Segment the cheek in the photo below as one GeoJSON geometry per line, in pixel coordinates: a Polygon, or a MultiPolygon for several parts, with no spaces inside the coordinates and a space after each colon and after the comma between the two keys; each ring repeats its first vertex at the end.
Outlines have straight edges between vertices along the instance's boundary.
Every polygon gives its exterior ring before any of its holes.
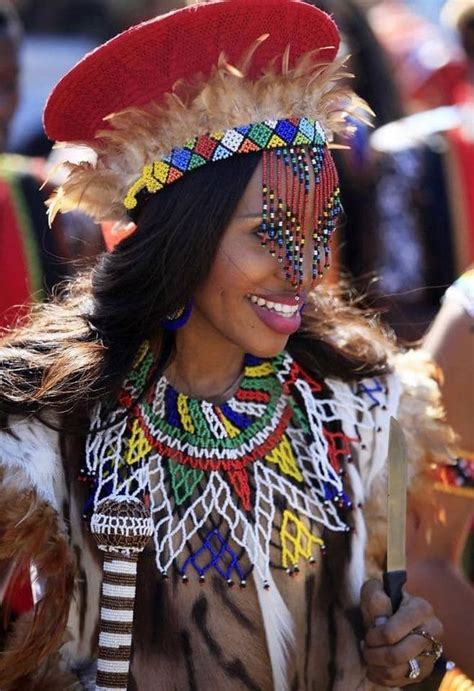
{"type": "Polygon", "coordinates": [[[273,260],[261,246],[253,247],[248,247],[251,243],[246,238],[238,243],[228,243],[219,250],[209,275],[205,283],[199,293],[204,297],[205,293],[212,302],[219,300],[225,300],[240,299],[257,287],[274,271],[273,260]]]}

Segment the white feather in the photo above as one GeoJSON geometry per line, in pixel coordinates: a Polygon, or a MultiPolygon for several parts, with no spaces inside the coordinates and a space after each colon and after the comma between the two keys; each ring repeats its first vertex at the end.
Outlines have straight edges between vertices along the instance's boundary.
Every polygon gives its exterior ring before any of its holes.
{"type": "Polygon", "coordinates": [[[360,593],[365,577],[365,551],[367,536],[367,532],[363,513],[358,504],[364,504],[364,492],[362,482],[358,471],[353,463],[347,463],[347,471],[353,495],[354,512],[353,510],[354,530],[352,538],[352,543],[351,558],[348,571],[348,583],[349,595],[351,599],[351,605],[358,605],[360,601],[360,593]]]}
{"type": "Polygon", "coordinates": [[[269,589],[264,588],[262,581],[258,576],[254,578],[264,626],[268,650],[272,668],[274,691],[285,691],[289,688],[287,668],[288,659],[295,646],[293,619],[269,571],[268,576],[269,589]]]}
{"type": "Polygon", "coordinates": [[[14,472],[5,475],[4,486],[11,480],[17,487],[22,486],[26,489],[34,488],[42,498],[58,511],[61,504],[64,491],[64,477],[59,448],[59,436],[57,432],[49,428],[35,418],[28,418],[12,417],[9,421],[9,430],[0,432],[0,465],[14,472]]]}

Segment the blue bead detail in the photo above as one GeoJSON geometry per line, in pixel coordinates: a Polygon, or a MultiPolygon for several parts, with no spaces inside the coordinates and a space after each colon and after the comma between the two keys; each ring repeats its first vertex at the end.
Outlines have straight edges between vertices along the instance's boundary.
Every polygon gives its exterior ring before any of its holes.
{"type": "Polygon", "coordinates": [[[234,128],[237,132],[245,136],[250,131],[251,127],[251,125],[246,125],[248,126],[243,126],[234,128]]]}
{"type": "Polygon", "coordinates": [[[186,172],[188,168],[189,162],[191,158],[191,153],[188,149],[177,148],[172,150],[171,162],[173,166],[182,171],[186,172]]]}
{"type": "Polygon", "coordinates": [[[252,424],[252,420],[245,414],[234,411],[229,405],[225,403],[220,406],[222,412],[228,420],[229,420],[237,427],[241,430],[246,429],[252,424]]]}
{"type": "Polygon", "coordinates": [[[287,119],[279,121],[275,131],[278,136],[279,136],[287,142],[292,142],[297,132],[297,128],[291,123],[287,119]]]}
{"type": "Polygon", "coordinates": [[[166,318],[161,321],[160,324],[163,328],[169,331],[175,331],[185,325],[189,319],[191,314],[193,304],[191,299],[185,306],[182,313],[179,317],[175,318],[166,318]]]}
{"type": "Polygon", "coordinates": [[[315,133],[315,126],[310,121],[305,118],[300,119],[299,127],[300,131],[308,137],[311,141],[314,139],[315,133]]]}
{"type": "Polygon", "coordinates": [[[262,363],[263,359],[257,356],[255,356],[251,354],[246,354],[244,358],[244,365],[247,366],[256,366],[262,363]]]}
{"type": "Polygon", "coordinates": [[[236,573],[240,581],[245,580],[245,575],[238,562],[238,558],[235,552],[230,547],[217,529],[212,529],[207,535],[201,547],[198,551],[187,558],[181,569],[181,575],[184,576],[189,566],[193,567],[200,577],[204,576],[209,570],[214,569],[227,581],[231,580],[234,572],[236,573]]]}
{"type": "Polygon", "coordinates": [[[181,423],[179,415],[177,408],[177,399],[178,395],[175,389],[171,386],[167,386],[165,392],[165,418],[167,422],[175,427],[179,428],[181,427],[181,423]]]}
{"type": "Polygon", "coordinates": [[[382,393],[384,392],[384,388],[380,381],[376,378],[374,378],[372,387],[364,383],[360,383],[358,389],[357,393],[367,395],[372,402],[372,407],[381,405],[381,401],[377,397],[375,394],[382,393]]]}
{"type": "Polygon", "coordinates": [[[235,154],[224,146],[220,144],[218,145],[214,151],[212,157],[212,161],[215,161],[224,159],[228,158],[233,155],[235,154]]]}

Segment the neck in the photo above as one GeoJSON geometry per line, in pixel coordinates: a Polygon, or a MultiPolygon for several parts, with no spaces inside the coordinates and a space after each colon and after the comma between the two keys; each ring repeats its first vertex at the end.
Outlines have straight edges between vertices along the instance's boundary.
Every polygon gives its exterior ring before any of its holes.
{"type": "Polygon", "coordinates": [[[176,350],[175,357],[165,373],[172,385],[179,391],[191,397],[209,400],[225,398],[232,393],[233,386],[238,380],[242,372],[244,354],[241,348],[218,337],[210,338],[208,332],[202,334],[200,329],[190,324],[176,332],[176,350]]]}

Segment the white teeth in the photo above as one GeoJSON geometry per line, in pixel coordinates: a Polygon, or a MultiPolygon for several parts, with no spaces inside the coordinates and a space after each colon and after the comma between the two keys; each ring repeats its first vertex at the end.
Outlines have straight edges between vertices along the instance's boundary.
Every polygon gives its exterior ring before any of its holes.
{"type": "Polygon", "coordinates": [[[298,305],[293,306],[282,303],[278,303],[271,301],[267,301],[264,299],[255,295],[249,295],[248,297],[252,303],[256,304],[261,307],[274,311],[288,318],[292,317],[298,310],[298,305]]]}

